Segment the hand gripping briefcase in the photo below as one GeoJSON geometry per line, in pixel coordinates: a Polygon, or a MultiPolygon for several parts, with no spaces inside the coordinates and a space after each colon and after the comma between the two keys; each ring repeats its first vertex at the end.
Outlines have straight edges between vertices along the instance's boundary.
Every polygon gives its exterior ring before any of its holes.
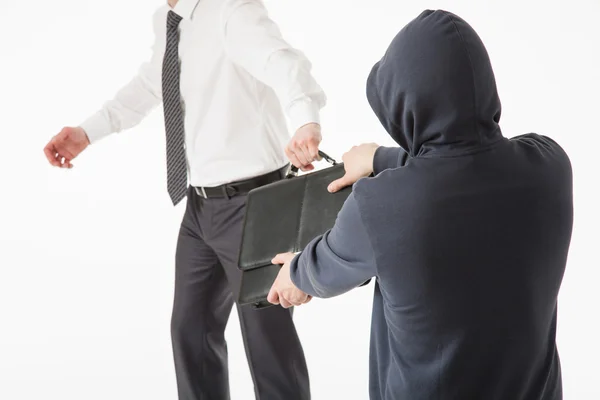
{"type": "Polygon", "coordinates": [[[238,266],[242,271],[241,287],[238,296],[238,303],[242,305],[251,304],[258,309],[271,305],[267,301],[267,296],[281,266],[271,264],[272,258],[279,253],[300,251],[312,240],[333,227],[339,211],[352,190],[351,186],[333,194],[328,192],[327,187],[333,181],[343,176],[345,172],[342,163],[337,163],[325,153],[319,151],[319,155],[334,166],[297,177],[298,170],[293,165],[285,179],[254,189],[248,193],[242,239],[238,262],[238,266]]]}

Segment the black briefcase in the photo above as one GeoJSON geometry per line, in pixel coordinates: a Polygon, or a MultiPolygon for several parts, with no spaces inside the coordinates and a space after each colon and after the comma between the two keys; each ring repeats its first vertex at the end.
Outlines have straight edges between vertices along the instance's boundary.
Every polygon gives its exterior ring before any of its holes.
{"type": "Polygon", "coordinates": [[[327,187],[331,182],[343,176],[345,172],[342,163],[337,163],[323,152],[319,152],[320,156],[334,166],[297,177],[297,168],[292,167],[286,178],[280,181],[260,187],[249,192],[247,200],[242,239],[238,262],[238,266],[242,271],[241,285],[237,300],[240,305],[252,304],[257,308],[270,306],[266,299],[272,285],[280,269],[280,265],[273,265],[270,260],[279,253],[301,251],[310,241],[333,227],[339,211],[352,190],[351,186],[333,194],[328,192],[327,187]]]}

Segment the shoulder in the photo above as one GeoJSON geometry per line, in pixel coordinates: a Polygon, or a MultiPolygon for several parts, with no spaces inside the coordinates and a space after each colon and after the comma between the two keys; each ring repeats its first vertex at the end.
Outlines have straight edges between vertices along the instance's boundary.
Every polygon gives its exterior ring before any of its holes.
{"type": "Polygon", "coordinates": [[[353,195],[358,206],[362,213],[368,213],[372,208],[387,207],[404,202],[408,192],[415,193],[415,189],[421,184],[417,178],[415,169],[406,166],[404,167],[385,170],[373,177],[362,178],[353,185],[353,195]]]}
{"type": "Polygon", "coordinates": [[[165,25],[166,19],[166,17],[170,8],[166,3],[165,5],[161,6],[154,11],[152,18],[154,30],[157,31],[163,29],[165,25]]]}
{"type": "Polygon", "coordinates": [[[266,13],[266,8],[262,0],[225,0],[222,4],[222,10],[221,14],[223,21],[227,21],[233,14],[240,10],[248,10],[254,13],[266,13]]]}
{"type": "Polygon", "coordinates": [[[549,137],[535,133],[529,133],[511,138],[510,142],[528,155],[530,160],[553,169],[555,171],[561,170],[571,176],[572,168],[570,158],[564,149],[553,139],[549,137]]]}
{"type": "Polygon", "coordinates": [[[564,149],[553,139],[547,136],[542,135],[535,133],[528,133],[511,138],[510,141],[516,144],[524,146],[530,146],[535,147],[541,150],[563,156],[568,158],[568,156],[564,149]]]}

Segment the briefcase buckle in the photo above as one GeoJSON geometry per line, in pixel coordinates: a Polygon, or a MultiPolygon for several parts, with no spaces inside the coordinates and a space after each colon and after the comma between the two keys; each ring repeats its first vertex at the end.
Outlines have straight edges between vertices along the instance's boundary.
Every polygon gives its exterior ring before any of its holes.
{"type": "MultiPolygon", "coordinates": [[[[335,159],[334,159],[327,154],[320,150],[319,149],[318,155],[327,162],[334,166],[338,164],[335,159]]],[[[293,165],[292,164],[286,176],[286,178],[290,178],[297,177],[298,175],[298,168],[293,165]]]]}
{"type": "Polygon", "coordinates": [[[336,160],[331,157],[325,153],[321,151],[319,151],[319,155],[326,161],[329,163],[334,166],[338,164],[337,163],[336,160]]]}

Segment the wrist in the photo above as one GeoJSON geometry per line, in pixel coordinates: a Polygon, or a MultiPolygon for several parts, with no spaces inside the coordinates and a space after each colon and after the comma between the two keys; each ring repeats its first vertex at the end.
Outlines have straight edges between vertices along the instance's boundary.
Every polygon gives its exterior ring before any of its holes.
{"type": "Polygon", "coordinates": [[[296,132],[301,130],[304,129],[312,129],[319,132],[320,134],[321,130],[321,126],[319,123],[315,122],[309,122],[299,126],[296,130],[296,132]]]}

